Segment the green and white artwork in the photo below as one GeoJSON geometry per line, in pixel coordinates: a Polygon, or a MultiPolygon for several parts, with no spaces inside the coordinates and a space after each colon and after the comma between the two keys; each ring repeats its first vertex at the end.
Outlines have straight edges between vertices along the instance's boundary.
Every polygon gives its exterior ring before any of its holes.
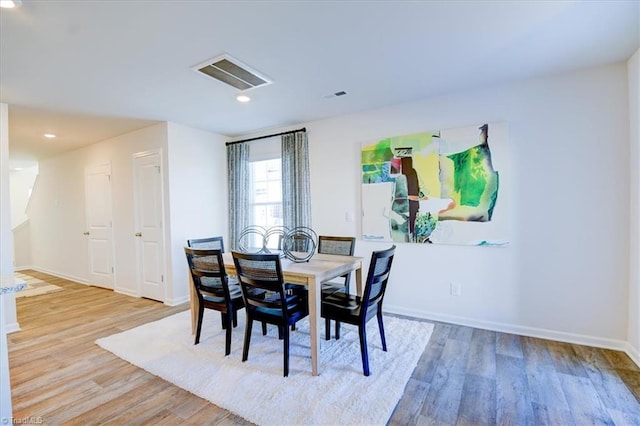
{"type": "Polygon", "coordinates": [[[505,123],[490,123],[454,129],[441,130],[388,138],[372,143],[363,144],[361,165],[362,173],[363,240],[419,243],[481,245],[503,245],[507,243],[507,196],[505,176],[507,155],[507,127],[505,123]]]}

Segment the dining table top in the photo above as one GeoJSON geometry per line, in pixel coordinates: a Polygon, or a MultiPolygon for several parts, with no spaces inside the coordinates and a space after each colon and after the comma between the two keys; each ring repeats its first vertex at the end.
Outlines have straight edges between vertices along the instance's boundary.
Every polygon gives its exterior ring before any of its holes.
{"type": "MultiPolygon", "coordinates": [[[[355,256],[336,255],[317,253],[312,256],[308,261],[298,262],[293,261],[285,257],[280,257],[280,262],[283,274],[285,275],[288,282],[303,284],[307,284],[310,276],[312,276],[319,282],[337,277],[361,267],[363,258],[355,256]]],[[[228,273],[235,273],[235,266],[231,251],[223,254],[223,260],[228,273]]]]}

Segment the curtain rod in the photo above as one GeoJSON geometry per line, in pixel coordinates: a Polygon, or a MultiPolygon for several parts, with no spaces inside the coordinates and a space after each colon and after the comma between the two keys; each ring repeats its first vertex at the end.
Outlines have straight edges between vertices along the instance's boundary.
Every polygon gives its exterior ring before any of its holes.
{"type": "Polygon", "coordinates": [[[273,137],[289,134],[300,132],[306,132],[306,128],[302,128],[295,130],[287,131],[279,133],[267,135],[255,137],[242,140],[234,141],[230,142],[226,142],[226,146],[241,143],[258,140],[273,137]]]}

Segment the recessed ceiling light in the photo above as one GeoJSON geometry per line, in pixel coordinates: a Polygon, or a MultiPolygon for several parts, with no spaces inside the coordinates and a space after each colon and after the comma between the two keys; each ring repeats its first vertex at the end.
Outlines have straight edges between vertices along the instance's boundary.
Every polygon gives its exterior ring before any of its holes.
{"type": "Polygon", "coordinates": [[[240,102],[245,103],[250,101],[250,97],[247,95],[243,93],[239,93],[238,95],[237,93],[236,99],[240,102]]]}
{"type": "Polygon", "coordinates": [[[21,6],[22,2],[21,0],[0,0],[0,8],[16,8],[20,6],[21,6]]]}
{"type": "Polygon", "coordinates": [[[56,135],[51,133],[45,133],[43,136],[46,138],[51,139],[56,138],[56,135]]]}

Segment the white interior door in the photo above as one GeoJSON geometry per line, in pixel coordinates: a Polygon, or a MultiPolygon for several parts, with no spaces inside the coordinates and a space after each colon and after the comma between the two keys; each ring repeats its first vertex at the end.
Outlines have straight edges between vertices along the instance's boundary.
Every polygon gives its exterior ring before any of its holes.
{"type": "Polygon", "coordinates": [[[165,298],[164,261],[163,193],[161,158],[161,152],[147,152],[134,155],[134,196],[136,209],[136,229],[135,236],[137,243],[137,250],[138,286],[141,296],[147,298],[164,302],[165,298]]]}
{"type": "Polygon", "coordinates": [[[89,284],[112,289],[114,288],[113,249],[112,206],[111,168],[109,163],[85,167],[85,189],[86,229],[84,233],[87,238],[89,268],[89,284]]]}

